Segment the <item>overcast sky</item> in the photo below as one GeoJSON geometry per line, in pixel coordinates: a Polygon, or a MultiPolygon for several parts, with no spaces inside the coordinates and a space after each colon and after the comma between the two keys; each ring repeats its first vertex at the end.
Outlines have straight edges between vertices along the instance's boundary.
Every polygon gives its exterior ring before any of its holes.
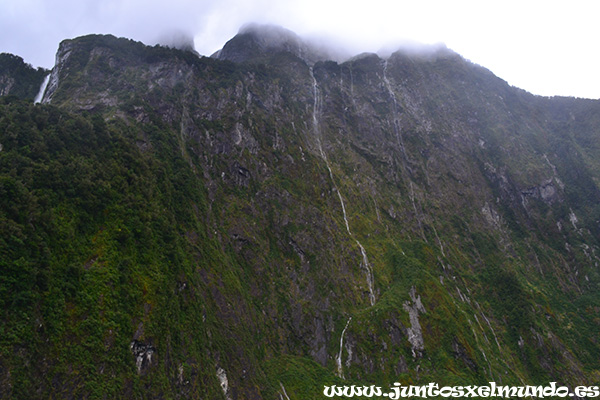
{"type": "Polygon", "coordinates": [[[108,33],[154,44],[162,37],[178,31],[193,36],[198,53],[209,55],[222,47],[227,40],[234,36],[243,24],[252,22],[278,24],[306,37],[322,37],[354,53],[369,51],[376,52],[383,47],[408,40],[427,44],[440,42],[470,60],[487,68],[513,85],[539,95],[565,95],[600,99],[600,60],[598,23],[600,3],[594,0],[379,0],[32,0],[0,0],[0,52],[10,52],[21,56],[31,65],[52,68],[58,44],[61,40],[91,33],[108,33]]]}

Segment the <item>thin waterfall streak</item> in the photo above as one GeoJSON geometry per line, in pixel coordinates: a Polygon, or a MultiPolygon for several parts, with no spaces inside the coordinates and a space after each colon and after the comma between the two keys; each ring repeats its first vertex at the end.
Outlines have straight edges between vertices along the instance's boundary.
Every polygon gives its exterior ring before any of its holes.
{"type": "Polygon", "coordinates": [[[493,335],[496,343],[500,352],[502,352],[502,350],[500,344],[493,328],[489,320],[481,310],[480,311],[482,315],[489,327],[492,332],[493,335]]]}
{"type": "MultiPolygon", "coordinates": [[[[290,400],[290,399],[286,392],[285,388],[281,382],[280,381],[280,386],[282,390],[283,394],[284,395],[286,400],[290,400]]],[[[283,397],[281,396],[279,397],[283,399],[283,397]]]]}
{"type": "Polygon", "coordinates": [[[348,234],[352,236],[352,234],[350,230],[349,223],[347,217],[344,201],[343,200],[339,190],[336,190],[339,198],[343,213],[343,216],[348,234]]]}
{"type": "Polygon", "coordinates": [[[350,87],[351,95],[354,103],[354,92],[353,77],[352,66],[350,66],[350,87]]]}
{"type": "Polygon", "coordinates": [[[440,246],[441,253],[443,257],[446,257],[444,250],[444,248],[441,239],[440,239],[436,229],[434,223],[432,223],[433,230],[438,242],[439,248],[440,246]]]}
{"type": "Polygon", "coordinates": [[[404,158],[404,160],[406,163],[407,157],[402,136],[400,131],[398,119],[398,111],[397,100],[395,94],[392,89],[391,84],[387,76],[388,59],[385,59],[383,67],[383,80],[386,88],[392,100],[393,106],[393,116],[392,114],[394,131],[398,144],[401,148],[404,158]]]}
{"type": "Polygon", "coordinates": [[[374,203],[376,213],[378,222],[381,223],[382,223],[377,202],[374,196],[372,195],[371,197],[374,203]]]}
{"type": "Polygon", "coordinates": [[[361,243],[355,238],[350,229],[350,228],[345,205],[342,195],[335,182],[330,165],[322,146],[321,137],[321,133],[319,125],[318,116],[320,112],[320,99],[317,81],[316,81],[311,67],[310,72],[313,82],[313,92],[314,98],[312,122],[319,152],[326,165],[331,180],[338,196],[342,210],[345,224],[348,235],[355,240],[361,252],[362,259],[361,266],[364,270],[369,291],[369,300],[372,307],[375,303],[374,282],[374,276],[365,250],[361,243]]]}
{"type": "Polygon", "coordinates": [[[350,97],[352,104],[354,110],[356,110],[356,105],[354,93],[353,74],[352,69],[352,65],[349,65],[350,83],[350,97]]]}
{"type": "Polygon", "coordinates": [[[352,317],[350,317],[347,322],[341,334],[340,338],[340,342],[339,351],[337,357],[336,356],[337,372],[338,376],[344,379],[342,361],[343,342],[345,334],[350,322],[352,319],[352,317]]]}
{"type": "Polygon", "coordinates": [[[478,348],[482,354],[485,360],[488,364],[490,377],[493,377],[491,367],[491,365],[484,351],[479,342],[478,337],[472,323],[470,319],[466,318],[470,326],[475,339],[476,344],[478,348]]]}
{"type": "Polygon", "coordinates": [[[359,241],[355,239],[358,246],[359,246],[363,260],[364,267],[367,281],[369,289],[369,299],[372,306],[375,304],[375,296],[373,290],[374,281],[374,277],[364,248],[359,241]]]}
{"type": "Polygon", "coordinates": [[[421,231],[421,235],[425,242],[428,242],[426,237],[425,236],[421,221],[420,214],[417,209],[415,201],[415,197],[413,185],[412,181],[409,181],[411,191],[410,196],[414,212],[415,212],[415,216],[417,219],[418,224],[421,231]]]}
{"type": "Polygon", "coordinates": [[[487,343],[489,344],[490,342],[486,334],[484,329],[479,320],[476,314],[473,314],[474,317],[487,343]]]}

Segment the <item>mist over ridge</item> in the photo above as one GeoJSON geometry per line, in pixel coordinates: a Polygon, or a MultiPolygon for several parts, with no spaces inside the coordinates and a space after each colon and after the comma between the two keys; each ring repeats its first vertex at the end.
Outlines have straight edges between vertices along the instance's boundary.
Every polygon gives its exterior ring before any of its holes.
{"type": "MultiPolygon", "coordinates": [[[[241,36],[253,38],[263,51],[290,51],[299,56],[314,60],[327,60],[342,62],[361,55],[365,51],[354,51],[340,41],[325,36],[319,37],[312,35],[304,37],[298,35],[292,31],[281,26],[270,24],[249,23],[242,26],[237,34],[232,40],[241,36]]],[[[454,52],[446,47],[444,43],[430,44],[423,44],[407,40],[403,40],[387,44],[379,49],[372,49],[368,52],[376,54],[383,58],[388,58],[393,52],[400,52],[415,57],[428,57],[453,54],[454,52]]],[[[223,57],[227,60],[227,55],[222,56],[222,49],[212,55],[218,58],[223,57]]],[[[230,44],[230,40],[222,47],[225,48],[230,44]]]]}

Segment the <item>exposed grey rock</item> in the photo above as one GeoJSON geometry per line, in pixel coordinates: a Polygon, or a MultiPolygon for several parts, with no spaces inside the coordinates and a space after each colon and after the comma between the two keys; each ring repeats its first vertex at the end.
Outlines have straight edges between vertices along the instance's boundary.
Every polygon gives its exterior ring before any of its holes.
{"type": "Polygon", "coordinates": [[[218,379],[220,383],[220,385],[224,395],[227,400],[231,400],[230,392],[229,387],[229,383],[228,378],[226,372],[223,368],[219,367],[218,366],[216,373],[218,379]]]}
{"type": "Polygon", "coordinates": [[[403,308],[407,313],[408,311],[411,324],[411,327],[406,329],[406,333],[408,340],[412,347],[413,357],[420,358],[425,347],[421,328],[418,317],[420,313],[425,313],[426,311],[421,301],[420,296],[416,294],[416,290],[414,286],[412,286],[409,293],[412,303],[407,301],[403,304],[403,308]]]}
{"type": "Polygon", "coordinates": [[[150,344],[144,343],[137,340],[133,340],[130,345],[130,349],[135,358],[135,361],[138,374],[145,374],[152,363],[153,354],[156,352],[156,348],[150,344]]]}

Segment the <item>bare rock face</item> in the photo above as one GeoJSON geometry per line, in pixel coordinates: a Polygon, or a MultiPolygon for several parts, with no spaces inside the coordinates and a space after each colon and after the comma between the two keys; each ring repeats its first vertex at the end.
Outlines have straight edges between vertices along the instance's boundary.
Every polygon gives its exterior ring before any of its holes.
{"type": "Polygon", "coordinates": [[[52,99],[54,93],[57,89],[59,84],[59,77],[63,71],[66,65],[68,58],[72,51],[72,44],[66,41],[61,43],[57,52],[56,57],[55,65],[50,74],[50,79],[43,98],[42,99],[42,103],[50,103],[52,99]]]}
{"type": "Polygon", "coordinates": [[[3,76],[1,77],[0,78],[0,96],[5,96],[9,95],[13,87],[15,82],[14,79],[8,76],[3,76]]]}
{"type": "Polygon", "coordinates": [[[422,330],[419,320],[419,313],[426,313],[425,309],[421,301],[421,297],[417,295],[414,285],[409,292],[412,303],[407,301],[403,305],[403,309],[410,314],[409,315],[411,326],[406,329],[406,335],[410,344],[411,344],[413,356],[414,358],[421,357],[422,352],[425,348],[422,330]]]}
{"type": "Polygon", "coordinates": [[[150,344],[144,343],[137,340],[133,340],[130,345],[130,349],[135,359],[135,363],[137,371],[139,375],[147,373],[148,370],[152,364],[154,355],[156,351],[156,348],[150,344]]]}

